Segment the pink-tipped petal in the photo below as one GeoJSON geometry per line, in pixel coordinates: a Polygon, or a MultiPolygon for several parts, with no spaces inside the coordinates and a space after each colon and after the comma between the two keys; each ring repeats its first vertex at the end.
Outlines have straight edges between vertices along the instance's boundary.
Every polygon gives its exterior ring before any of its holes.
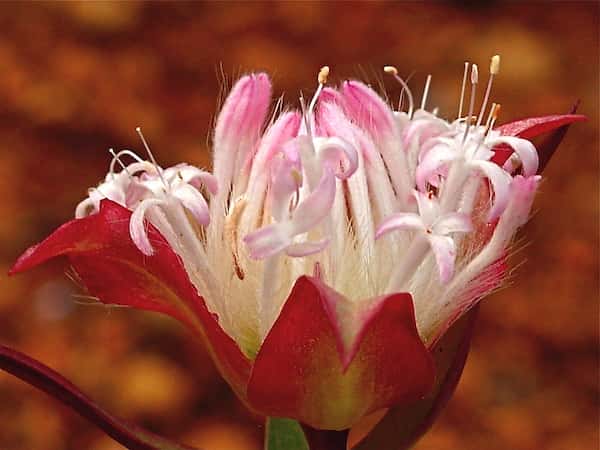
{"type": "Polygon", "coordinates": [[[360,126],[368,131],[372,136],[376,137],[397,132],[393,114],[391,109],[373,89],[358,81],[351,80],[343,83],[340,90],[344,108],[348,115],[360,126]]]}
{"type": "Polygon", "coordinates": [[[225,141],[235,141],[247,133],[257,133],[262,126],[269,106],[271,95],[271,83],[268,76],[264,73],[257,73],[241,77],[234,85],[226,100],[218,117],[215,129],[215,147],[225,141]]]}
{"type": "Polygon", "coordinates": [[[427,229],[422,219],[419,215],[411,213],[397,213],[387,217],[378,227],[375,236],[377,240],[384,235],[392,231],[399,230],[424,231],[427,229]]]}
{"type": "Polygon", "coordinates": [[[301,116],[299,112],[295,111],[291,111],[282,114],[268,129],[261,140],[257,151],[254,157],[252,171],[254,176],[261,172],[266,170],[266,165],[273,157],[277,152],[281,151],[284,144],[297,135],[301,122],[301,116]]]}
{"type": "Polygon", "coordinates": [[[428,234],[427,237],[436,260],[439,273],[440,281],[442,284],[446,284],[451,279],[454,272],[454,265],[456,254],[456,247],[452,238],[447,236],[443,236],[431,234],[428,234]]]}

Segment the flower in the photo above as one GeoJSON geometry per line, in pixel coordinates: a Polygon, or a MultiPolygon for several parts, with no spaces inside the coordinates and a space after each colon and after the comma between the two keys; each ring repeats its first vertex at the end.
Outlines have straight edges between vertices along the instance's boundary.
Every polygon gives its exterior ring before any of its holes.
{"type": "MultiPolygon", "coordinates": [[[[359,81],[346,81],[337,89],[326,88],[328,68],[321,69],[317,91],[308,106],[302,101],[302,111],[283,111],[267,123],[272,84],[264,73],[245,75],[235,84],[220,113],[214,133],[212,174],[187,163],[164,169],[157,164],[140,130],[149,161],[130,151],[115,153],[106,179],[76,208],[76,217],[22,255],[10,272],[21,272],[55,256],[66,255],[85,287],[102,301],[166,313],[187,325],[203,340],[221,373],[248,408],[265,415],[294,418],[316,429],[347,430],[372,411],[416,403],[433,389],[438,367],[432,351],[456,321],[503,281],[505,274],[504,256],[517,229],[526,222],[539,181],[537,152],[526,138],[580,120],[583,116],[569,115],[530,119],[494,129],[499,107],[493,104],[483,125],[491,81],[478,117],[474,116],[473,102],[478,75],[476,65],[471,66],[471,103],[467,114],[450,123],[425,110],[430,78],[420,107],[415,112],[410,90],[403,90],[410,101],[409,112],[395,111],[370,88],[359,81]]],[[[493,60],[490,79],[497,73],[497,60],[493,60]]],[[[386,68],[404,85],[395,68],[386,68]]]]}

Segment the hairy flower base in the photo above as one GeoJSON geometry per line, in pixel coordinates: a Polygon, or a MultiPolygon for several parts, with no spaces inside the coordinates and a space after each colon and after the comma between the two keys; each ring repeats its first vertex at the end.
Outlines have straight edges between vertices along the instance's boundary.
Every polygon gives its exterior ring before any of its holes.
{"type": "Polygon", "coordinates": [[[55,256],[66,255],[88,291],[106,303],[124,305],[166,313],[184,323],[203,339],[221,372],[241,399],[251,408],[265,415],[292,417],[317,428],[340,429],[348,428],[366,414],[398,403],[417,400],[428,392],[433,382],[433,363],[417,332],[411,298],[408,294],[396,294],[376,299],[358,316],[348,316],[347,300],[329,289],[317,279],[306,277],[298,279],[279,317],[264,342],[254,361],[247,359],[234,342],[219,326],[217,317],[209,312],[191,283],[180,260],[157,230],[150,226],[148,232],[156,253],[146,257],[134,245],[129,234],[128,224],[131,212],[113,202],[103,199],[99,213],[66,223],[47,239],[29,250],[17,262],[10,273],[22,272],[55,256]]]}

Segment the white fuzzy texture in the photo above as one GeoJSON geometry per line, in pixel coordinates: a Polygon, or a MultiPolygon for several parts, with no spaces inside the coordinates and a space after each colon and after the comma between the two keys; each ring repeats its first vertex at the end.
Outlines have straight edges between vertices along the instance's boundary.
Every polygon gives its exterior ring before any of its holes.
{"type": "Polygon", "coordinates": [[[299,131],[292,131],[296,113],[285,113],[257,138],[257,127],[264,113],[264,98],[260,97],[261,112],[252,116],[252,96],[263,96],[271,91],[263,77],[245,78],[233,90],[243,108],[237,110],[235,98],[227,101],[215,134],[216,177],[184,164],[163,171],[135,156],[136,173],[112,171],[77,209],[77,217],[97,211],[100,198],[108,197],[134,211],[130,235],[143,253],[151,255],[151,243],[147,241],[144,218],[157,227],[181,257],[190,278],[210,310],[218,315],[221,326],[249,356],[255,354],[282,308],[296,280],[303,275],[317,276],[359,309],[375,297],[403,290],[413,296],[418,329],[423,341],[430,343],[480,298],[498,287],[504,272],[497,270],[517,228],[526,221],[538,182],[536,157],[529,142],[516,138],[503,138],[482,126],[466,126],[463,118],[451,123],[420,109],[412,116],[392,110],[367,87],[357,82],[345,85],[336,99],[318,106],[320,114],[306,113],[299,131]],[[496,142],[509,144],[521,159],[526,179],[490,162],[496,142]],[[487,222],[499,218],[495,229],[487,222]]]}

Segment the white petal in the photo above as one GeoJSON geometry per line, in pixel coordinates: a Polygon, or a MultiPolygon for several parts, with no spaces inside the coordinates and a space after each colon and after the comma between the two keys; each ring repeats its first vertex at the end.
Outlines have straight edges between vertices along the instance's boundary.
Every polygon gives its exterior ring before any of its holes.
{"type": "Polygon", "coordinates": [[[157,199],[147,199],[140,203],[131,216],[129,224],[130,235],[132,240],[138,249],[145,255],[150,256],[153,254],[154,250],[148,239],[145,221],[145,216],[147,212],[148,208],[162,204],[164,201],[157,199]]]}
{"type": "Polygon", "coordinates": [[[416,182],[419,189],[423,192],[426,190],[426,184],[428,180],[439,172],[441,168],[449,162],[455,159],[456,153],[446,146],[440,144],[430,149],[424,156],[422,160],[418,165],[416,171],[416,182]]]}
{"type": "Polygon", "coordinates": [[[377,239],[391,231],[398,230],[416,230],[425,231],[426,227],[423,222],[422,218],[418,215],[413,213],[396,213],[386,218],[378,227],[375,235],[377,239]]]}
{"type": "Polygon", "coordinates": [[[309,241],[291,244],[286,248],[285,252],[288,256],[295,257],[302,257],[317,253],[321,251],[329,244],[330,240],[329,238],[325,238],[318,241],[309,241]]]}
{"type": "Polygon", "coordinates": [[[447,236],[441,236],[432,234],[428,234],[427,237],[429,241],[437,263],[439,274],[441,284],[446,284],[451,279],[454,272],[454,265],[456,253],[456,248],[453,239],[447,236]]]}
{"type": "Polygon", "coordinates": [[[317,187],[303,200],[300,203],[293,213],[292,220],[294,235],[300,234],[308,231],[319,223],[330,214],[335,197],[336,185],[335,178],[332,172],[326,168],[317,187]]]}
{"type": "Polygon", "coordinates": [[[442,235],[442,236],[457,232],[469,232],[473,229],[470,217],[468,215],[459,213],[448,213],[439,219],[433,228],[433,232],[437,235],[442,235]]]}
{"type": "Polygon", "coordinates": [[[245,236],[243,240],[249,248],[251,258],[256,259],[264,259],[275,255],[283,250],[290,245],[292,238],[289,227],[289,223],[276,223],[264,227],[256,231],[245,236]]]}
{"type": "Polygon", "coordinates": [[[492,185],[494,193],[494,200],[491,208],[488,214],[488,221],[491,221],[498,217],[505,209],[509,199],[510,186],[512,178],[506,171],[494,163],[486,161],[472,161],[470,164],[481,171],[489,180],[492,185]]]}
{"type": "Polygon", "coordinates": [[[185,165],[179,172],[184,182],[188,183],[197,188],[199,188],[201,184],[205,186],[211,194],[216,195],[218,192],[218,182],[215,176],[210,173],[210,172],[202,170],[193,166],[185,165]]]}
{"type": "Polygon", "coordinates": [[[355,147],[347,142],[337,137],[327,138],[321,141],[317,141],[317,154],[322,165],[329,167],[334,170],[334,172],[338,178],[343,179],[347,178],[355,172],[358,166],[358,153],[355,147]]]}
{"type": "Polygon", "coordinates": [[[539,162],[538,154],[536,148],[530,141],[516,137],[510,136],[501,136],[493,140],[489,141],[489,144],[493,146],[503,143],[509,145],[519,157],[523,167],[523,175],[527,177],[535,175],[537,173],[539,162]]]}
{"type": "Polygon", "coordinates": [[[184,207],[190,211],[191,213],[201,225],[206,226],[210,223],[210,217],[208,205],[206,201],[199,191],[190,185],[186,184],[182,184],[172,191],[172,195],[181,201],[184,207]]]}
{"type": "Polygon", "coordinates": [[[431,227],[435,222],[438,218],[440,214],[440,206],[437,198],[428,193],[418,192],[420,191],[414,191],[414,195],[417,201],[419,213],[426,228],[427,227],[431,227]]]}

